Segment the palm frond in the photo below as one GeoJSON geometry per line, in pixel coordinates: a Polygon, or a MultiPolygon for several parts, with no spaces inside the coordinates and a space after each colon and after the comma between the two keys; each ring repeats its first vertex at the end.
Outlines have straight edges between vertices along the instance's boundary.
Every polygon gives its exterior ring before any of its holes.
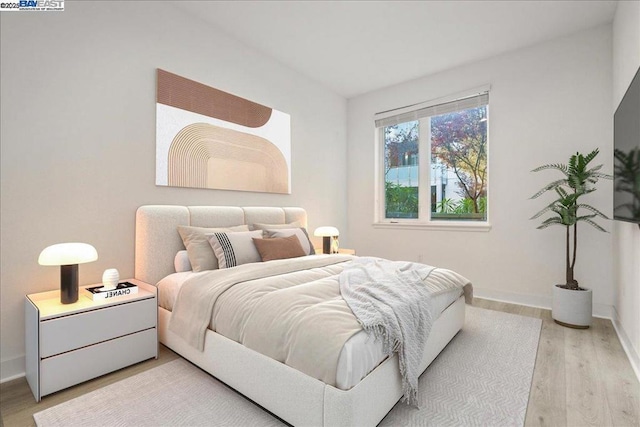
{"type": "Polygon", "coordinates": [[[613,177],[612,175],[598,172],[594,172],[590,175],[599,179],[613,179],[613,177]]]}
{"type": "Polygon", "coordinates": [[[584,157],[584,162],[585,165],[592,161],[597,155],[599,153],[599,149],[597,148],[585,156],[584,157]]]}
{"type": "Polygon", "coordinates": [[[568,197],[568,194],[566,190],[560,186],[556,186],[553,188],[560,197],[560,198],[565,199],[568,197]]]}
{"type": "Polygon", "coordinates": [[[589,218],[584,218],[579,221],[585,222],[589,224],[600,231],[604,232],[608,232],[606,230],[596,223],[589,218]]]}
{"type": "Polygon", "coordinates": [[[535,219],[550,211],[555,207],[558,202],[559,201],[555,200],[553,201],[542,209],[529,219],[535,219]]]}
{"type": "Polygon", "coordinates": [[[609,219],[607,216],[597,209],[589,205],[585,204],[579,204],[575,207],[578,209],[582,208],[590,211],[594,213],[595,215],[605,219],[609,219]]]}
{"type": "Polygon", "coordinates": [[[567,180],[565,179],[561,179],[553,182],[547,185],[532,196],[529,198],[534,199],[545,193],[546,191],[553,190],[563,185],[566,185],[567,180]]]}
{"type": "Polygon", "coordinates": [[[547,164],[536,168],[532,170],[532,172],[536,172],[544,170],[553,169],[558,170],[566,175],[568,175],[568,169],[567,165],[558,163],[556,164],[547,164]]]}
{"type": "Polygon", "coordinates": [[[537,229],[544,229],[552,225],[564,225],[561,220],[562,219],[555,217],[551,217],[553,218],[549,218],[543,222],[540,226],[537,227],[537,229]]]}

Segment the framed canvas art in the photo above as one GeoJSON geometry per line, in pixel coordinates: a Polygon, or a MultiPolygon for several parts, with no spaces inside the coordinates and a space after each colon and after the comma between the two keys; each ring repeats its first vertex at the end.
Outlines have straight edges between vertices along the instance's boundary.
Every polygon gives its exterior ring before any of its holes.
{"type": "Polygon", "coordinates": [[[231,94],[159,69],[157,75],[156,131],[156,185],[290,194],[291,188],[291,154],[290,115],[231,94]]]}

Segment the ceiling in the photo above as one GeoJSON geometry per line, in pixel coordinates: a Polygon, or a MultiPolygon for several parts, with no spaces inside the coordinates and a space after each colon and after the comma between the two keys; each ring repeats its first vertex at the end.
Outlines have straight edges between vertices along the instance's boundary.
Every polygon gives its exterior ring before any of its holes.
{"type": "Polygon", "coordinates": [[[250,47],[307,76],[346,98],[472,62],[611,22],[617,5],[617,1],[515,1],[475,1],[198,1],[176,2],[177,6],[197,16],[250,47]]]}

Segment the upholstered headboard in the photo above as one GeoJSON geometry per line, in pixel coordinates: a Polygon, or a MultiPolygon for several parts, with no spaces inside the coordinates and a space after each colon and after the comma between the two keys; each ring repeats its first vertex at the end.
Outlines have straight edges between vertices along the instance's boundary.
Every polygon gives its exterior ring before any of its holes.
{"type": "Polygon", "coordinates": [[[307,227],[307,215],[304,209],[296,207],[245,207],[211,206],[148,205],[139,207],[136,213],[135,246],[135,278],[154,285],[164,277],[174,272],[174,257],[179,250],[185,249],[177,228],[180,225],[204,227],[226,227],[245,224],[249,225],[255,223],[283,224],[297,221],[307,227]]]}

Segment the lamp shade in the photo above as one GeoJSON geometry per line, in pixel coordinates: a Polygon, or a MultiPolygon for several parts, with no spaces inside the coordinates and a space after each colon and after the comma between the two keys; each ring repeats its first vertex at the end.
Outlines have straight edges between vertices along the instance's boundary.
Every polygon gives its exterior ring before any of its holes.
{"type": "Polygon", "coordinates": [[[70,265],[90,262],[98,260],[97,250],[92,245],[84,243],[61,243],[59,244],[55,244],[45,248],[41,253],[37,262],[41,265],[50,266],[55,266],[70,265]]]}
{"type": "Polygon", "coordinates": [[[336,227],[330,226],[323,226],[315,229],[314,234],[314,236],[321,237],[330,237],[339,236],[339,231],[336,227]]]}
{"type": "Polygon", "coordinates": [[[98,257],[96,249],[91,245],[84,243],[62,243],[50,246],[44,249],[39,256],[38,263],[45,266],[60,266],[61,274],[61,286],[60,297],[61,303],[66,304],[75,303],[78,299],[78,264],[96,261],[98,257]]]}

